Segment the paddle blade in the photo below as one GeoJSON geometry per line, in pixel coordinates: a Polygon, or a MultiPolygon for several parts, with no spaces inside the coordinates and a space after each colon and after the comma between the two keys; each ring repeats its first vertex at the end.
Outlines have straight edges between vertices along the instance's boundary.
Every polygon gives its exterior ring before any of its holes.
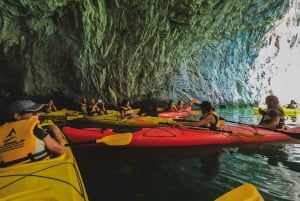
{"type": "Polygon", "coordinates": [[[129,132],[129,133],[116,134],[103,137],[104,138],[96,139],[95,143],[104,143],[108,145],[114,146],[127,145],[131,142],[133,134],[129,132]]]}
{"type": "Polygon", "coordinates": [[[196,98],[192,98],[190,101],[191,104],[193,104],[197,102],[197,99],[196,98]]]}

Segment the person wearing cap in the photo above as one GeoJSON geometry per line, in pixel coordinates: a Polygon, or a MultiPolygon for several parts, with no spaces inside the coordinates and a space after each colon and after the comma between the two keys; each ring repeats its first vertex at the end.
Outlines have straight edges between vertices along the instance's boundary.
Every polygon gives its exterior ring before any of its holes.
{"type": "Polygon", "coordinates": [[[99,109],[98,113],[101,115],[105,115],[109,113],[107,112],[104,104],[102,100],[100,99],[98,99],[98,101],[97,105],[99,109]]]}
{"type": "Polygon", "coordinates": [[[65,150],[64,142],[59,129],[55,124],[49,124],[46,131],[43,130],[37,117],[36,113],[42,109],[46,105],[42,104],[38,104],[30,100],[19,100],[11,103],[6,110],[6,122],[0,126],[0,167],[5,167],[11,165],[21,164],[44,159],[63,154],[65,150]]]}
{"type": "Polygon", "coordinates": [[[217,130],[219,126],[219,116],[215,111],[215,109],[209,101],[203,101],[200,105],[202,115],[199,120],[200,121],[192,122],[185,122],[175,123],[175,125],[183,126],[187,126],[200,127],[207,128],[211,130],[217,130]]]}

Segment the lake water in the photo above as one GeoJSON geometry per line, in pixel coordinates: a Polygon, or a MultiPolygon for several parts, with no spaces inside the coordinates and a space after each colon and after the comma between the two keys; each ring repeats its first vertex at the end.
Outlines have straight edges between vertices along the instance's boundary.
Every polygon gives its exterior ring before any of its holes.
{"type": "MultiPolygon", "coordinates": [[[[257,143],[242,145],[210,146],[166,148],[100,148],[96,149],[78,148],[74,149],[75,154],[91,201],[118,201],[122,200],[135,201],[211,201],[226,192],[244,183],[251,183],[255,185],[266,201],[295,201],[300,200],[300,142],[292,140],[287,142],[257,143]]],[[[261,117],[253,115],[252,108],[225,108],[216,111],[227,120],[248,123],[257,123],[261,117]]]]}

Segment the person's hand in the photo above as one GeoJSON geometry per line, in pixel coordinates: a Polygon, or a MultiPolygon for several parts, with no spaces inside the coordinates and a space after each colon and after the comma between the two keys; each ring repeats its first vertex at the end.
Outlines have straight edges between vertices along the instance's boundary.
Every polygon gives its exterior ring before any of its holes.
{"type": "Polygon", "coordinates": [[[264,109],[260,108],[258,109],[260,114],[262,115],[266,114],[266,111],[264,109]]]}
{"type": "Polygon", "coordinates": [[[173,125],[173,127],[177,127],[182,126],[182,124],[178,122],[175,122],[173,125]]]}

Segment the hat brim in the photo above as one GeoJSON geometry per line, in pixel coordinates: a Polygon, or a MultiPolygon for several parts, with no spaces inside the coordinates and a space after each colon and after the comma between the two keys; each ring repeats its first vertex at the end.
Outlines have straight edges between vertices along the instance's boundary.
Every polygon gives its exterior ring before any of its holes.
{"type": "Polygon", "coordinates": [[[24,112],[36,112],[41,110],[45,105],[46,104],[36,104],[32,106],[31,107],[26,109],[24,112]]]}

